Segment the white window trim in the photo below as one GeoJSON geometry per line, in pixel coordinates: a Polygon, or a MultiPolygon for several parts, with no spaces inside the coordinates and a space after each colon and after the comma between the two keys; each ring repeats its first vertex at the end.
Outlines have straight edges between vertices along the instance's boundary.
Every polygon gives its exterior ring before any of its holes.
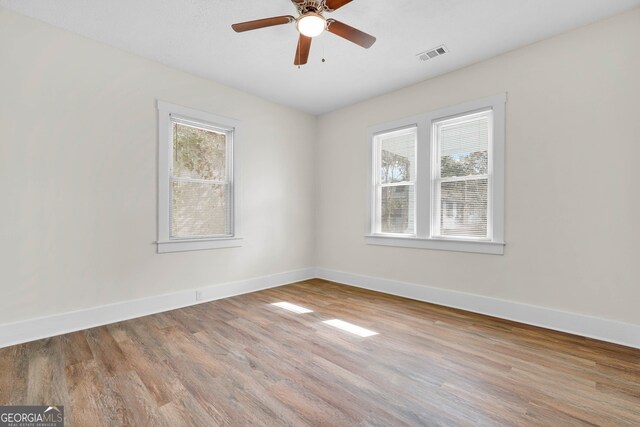
{"type": "Polygon", "coordinates": [[[158,138],[159,142],[158,163],[158,230],[157,253],[163,253],[237,247],[242,245],[242,238],[240,232],[240,177],[238,165],[238,143],[240,132],[240,121],[226,118],[201,111],[157,100],[158,116],[158,138]],[[233,132],[231,164],[232,176],[231,180],[232,204],[232,234],[228,236],[197,238],[170,238],[170,163],[172,147],[170,141],[172,116],[186,121],[190,120],[216,128],[228,130],[233,132]]]}
{"type": "Polygon", "coordinates": [[[367,211],[367,220],[365,234],[366,244],[389,246],[443,250],[501,255],[504,253],[504,192],[506,107],[507,93],[497,95],[382,124],[372,126],[367,129],[366,143],[368,159],[367,174],[368,185],[366,201],[367,211]],[[484,240],[452,238],[431,238],[433,194],[432,181],[432,165],[431,158],[433,151],[432,122],[484,110],[493,109],[493,142],[491,147],[492,153],[493,174],[491,184],[492,202],[489,207],[493,234],[492,240],[484,240]],[[415,184],[416,204],[416,236],[375,233],[375,200],[373,192],[376,186],[374,171],[375,154],[374,149],[374,137],[381,133],[389,132],[410,127],[417,127],[417,171],[415,184]]]}

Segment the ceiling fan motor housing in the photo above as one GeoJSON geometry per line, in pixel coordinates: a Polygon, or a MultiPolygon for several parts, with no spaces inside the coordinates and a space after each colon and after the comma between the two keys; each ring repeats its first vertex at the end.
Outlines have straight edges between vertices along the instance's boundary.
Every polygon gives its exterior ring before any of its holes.
{"type": "Polygon", "coordinates": [[[309,12],[313,12],[320,13],[323,11],[327,10],[326,5],[326,0],[305,0],[301,2],[294,0],[293,1],[301,15],[309,12]]]}

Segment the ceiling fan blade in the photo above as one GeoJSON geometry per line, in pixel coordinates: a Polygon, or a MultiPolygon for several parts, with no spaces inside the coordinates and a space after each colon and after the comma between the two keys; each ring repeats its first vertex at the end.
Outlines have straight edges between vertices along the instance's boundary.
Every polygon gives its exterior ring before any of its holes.
{"type": "Polygon", "coordinates": [[[328,26],[327,31],[339,36],[364,48],[369,48],[376,42],[376,38],[355,28],[336,20],[331,19],[327,20],[328,26]]]}
{"type": "Polygon", "coordinates": [[[288,15],[284,16],[281,16],[262,19],[245,22],[241,23],[237,23],[232,25],[233,30],[237,32],[243,32],[262,28],[290,23],[295,21],[295,17],[288,15]]]}
{"type": "Polygon", "coordinates": [[[305,35],[300,34],[297,47],[296,54],[294,61],[294,65],[302,65],[306,64],[308,59],[312,38],[304,36],[305,35]]]}
{"type": "Polygon", "coordinates": [[[334,11],[347,4],[351,2],[353,0],[327,0],[326,3],[326,9],[329,11],[334,11]]]}

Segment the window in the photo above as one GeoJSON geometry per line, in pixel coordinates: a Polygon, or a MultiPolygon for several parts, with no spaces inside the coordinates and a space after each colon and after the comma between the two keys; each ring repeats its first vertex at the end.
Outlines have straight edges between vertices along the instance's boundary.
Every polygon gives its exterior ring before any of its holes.
{"type": "Polygon", "coordinates": [[[158,253],[239,246],[235,190],[237,186],[237,180],[234,155],[238,129],[238,122],[228,119],[159,101],[159,206],[158,253]]]}
{"type": "Polygon", "coordinates": [[[368,243],[372,244],[499,254],[503,254],[504,182],[504,136],[506,95],[504,94],[369,128],[367,141],[372,158],[370,201],[370,223],[366,238],[368,243]]]}
{"type": "Polygon", "coordinates": [[[415,182],[416,138],[417,134],[416,127],[378,135],[374,139],[376,158],[376,220],[376,228],[377,232],[390,234],[415,235],[415,182]]]}
{"type": "Polygon", "coordinates": [[[483,112],[467,114],[456,118],[440,120],[433,123],[433,139],[434,153],[432,166],[435,176],[432,182],[434,195],[432,224],[433,236],[442,237],[453,237],[485,240],[490,238],[488,215],[490,193],[489,152],[490,128],[493,112],[489,110],[483,112]]]}

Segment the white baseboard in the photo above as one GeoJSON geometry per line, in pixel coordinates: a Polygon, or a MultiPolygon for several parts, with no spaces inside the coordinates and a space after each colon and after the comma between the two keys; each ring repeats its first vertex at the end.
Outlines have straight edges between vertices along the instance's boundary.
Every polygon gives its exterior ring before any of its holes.
{"type": "Polygon", "coordinates": [[[316,273],[317,277],[323,279],[417,300],[455,308],[555,330],[623,345],[631,347],[640,348],[640,325],[631,324],[536,306],[511,301],[416,284],[349,273],[321,268],[317,268],[316,273]]]}
{"type": "Polygon", "coordinates": [[[297,270],[249,279],[231,282],[224,284],[207,287],[197,290],[197,296],[198,302],[206,302],[261,290],[293,283],[306,280],[312,279],[316,277],[316,268],[307,268],[305,269],[297,270]]]}
{"type": "Polygon", "coordinates": [[[206,302],[310,279],[315,277],[315,268],[303,269],[211,286],[203,288],[100,306],[82,310],[0,325],[0,348],[31,341],[135,318],[206,302]]]}
{"type": "Polygon", "coordinates": [[[95,307],[72,312],[0,325],[0,348],[31,341],[171,310],[206,302],[311,279],[315,277],[381,292],[506,319],[633,347],[640,348],[640,325],[636,325],[499,299],[427,286],[321,268],[309,268],[221,284],[203,288],[95,307]]]}

